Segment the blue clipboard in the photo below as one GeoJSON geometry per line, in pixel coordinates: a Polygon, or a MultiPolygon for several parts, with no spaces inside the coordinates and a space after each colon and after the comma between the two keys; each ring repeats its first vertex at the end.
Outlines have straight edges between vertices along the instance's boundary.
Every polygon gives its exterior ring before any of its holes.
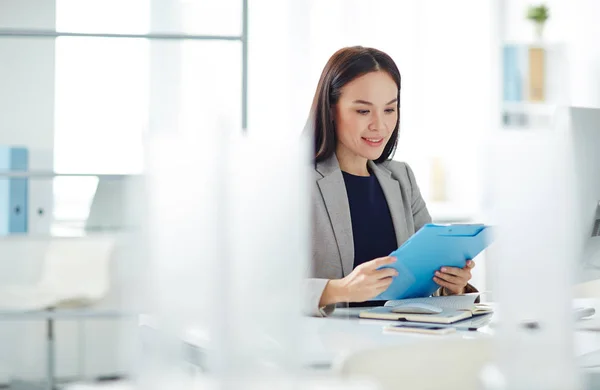
{"type": "Polygon", "coordinates": [[[393,268],[397,270],[398,274],[386,291],[377,296],[374,300],[391,300],[431,296],[439,287],[433,280],[434,272],[445,266],[463,268],[467,260],[473,259],[491,243],[490,227],[482,224],[465,224],[445,225],[427,224],[390,255],[396,257],[397,261],[393,264],[381,268],[393,268]]]}

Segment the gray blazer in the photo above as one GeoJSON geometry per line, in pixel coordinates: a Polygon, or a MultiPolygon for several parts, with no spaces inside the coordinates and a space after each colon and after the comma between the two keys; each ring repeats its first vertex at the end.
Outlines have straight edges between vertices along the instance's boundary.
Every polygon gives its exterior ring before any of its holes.
{"type": "MultiPolygon", "coordinates": [[[[316,165],[314,173],[313,202],[312,251],[311,277],[306,282],[308,311],[311,315],[324,316],[332,312],[335,305],[319,308],[319,302],[324,289],[329,279],[338,279],[346,276],[352,272],[354,261],[354,248],[351,218],[345,184],[337,159],[335,156],[316,165]]],[[[369,160],[369,167],[377,178],[381,186],[389,207],[398,245],[402,244],[425,224],[432,221],[415,180],[413,172],[405,162],[388,161],[378,165],[369,160]]]]}

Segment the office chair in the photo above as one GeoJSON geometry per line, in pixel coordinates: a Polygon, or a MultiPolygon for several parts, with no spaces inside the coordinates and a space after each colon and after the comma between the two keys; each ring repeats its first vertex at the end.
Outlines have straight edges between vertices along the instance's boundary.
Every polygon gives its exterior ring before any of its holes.
{"type": "MultiPolygon", "coordinates": [[[[55,390],[55,347],[54,321],[61,316],[56,309],[72,309],[68,312],[76,312],[99,301],[106,296],[110,288],[110,261],[115,245],[115,238],[110,236],[93,236],[72,238],[52,238],[43,258],[41,279],[34,285],[11,285],[0,287],[0,319],[37,318],[46,322],[46,356],[47,360],[46,389],[55,390]]],[[[15,383],[14,386],[29,389],[34,387],[21,383],[15,383]]],[[[94,316],[93,312],[82,311],[80,316],[94,316]]]]}
{"type": "Polygon", "coordinates": [[[334,370],[344,378],[360,378],[373,381],[380,386],[381,390],[402,389],[420,390],[429,389],[450,389],[473,390],[481,388],[480,377],[482,369],[492,358],[492,350],[491,339],[467,339],[459,337],[445,337],[435,340],[438,336],[421,336],[402,344],[365,350],[359,350],[344,357],[334,364],[334,370]]]}
{"type": "Polygon", "coordinates": [[[110,285],[110,259],[115,243],[115,238],[107,236],[96,237],[63,238],[53,239],[48,246],[43,260],[42,275],[38,283],[33,285],[12,285],[0,287],[0,311],[11,310],[26,311],[68,307],[77,308],[87,306],[102,299],[108,292],[110,285]]]}

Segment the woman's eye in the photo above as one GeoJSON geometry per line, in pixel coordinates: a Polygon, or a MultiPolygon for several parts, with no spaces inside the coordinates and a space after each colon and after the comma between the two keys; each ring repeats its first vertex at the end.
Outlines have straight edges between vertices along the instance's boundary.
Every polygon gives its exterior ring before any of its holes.
{"type": "Polygon", "coordinates": [[[388,108],[390,109],[386,109],[385,112],[388,113],[392,113],[396,111],[396,109],[394,108],[388,108]]]}
{"type": "Polygon", "coordinates": [[[361,115],[365,115],[369,113],[369,110],[357,110],[356,112],[361,115]]]}

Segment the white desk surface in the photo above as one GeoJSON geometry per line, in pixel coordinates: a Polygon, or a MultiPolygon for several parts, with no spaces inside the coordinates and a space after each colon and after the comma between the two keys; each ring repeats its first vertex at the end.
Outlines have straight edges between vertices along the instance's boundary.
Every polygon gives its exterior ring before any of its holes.
{"type": "MultiPolygon", "coordinates": [[[[436,335],[410,334],[391,334],[383,332],[383,326],[394,322],[389,321],[361,319],[357,315],[363,308],[338,308],[329,318],[319,318],[307,317],[303,319],[302,328],[304,332],[302,346],[303,361],[305,365],[324,368],[328,367],[338,359],[350,352],[381,346],[400,345],[419,342],[425,339],[431,340],[453,338],[471,339],[476,338],[492,338],[494,333],[493,323],[476,331],[459,331],[455,333],[442,336],[436,335]]],[[[593,352],[600,351],[600,331],[574,331],[575,356],[580,356],[593,352]]],[[[590,320],[600,325],[600,299],[577,301],[583,306],[594,307],[597,314],[590,320]]],[[[191,329],[185,340],[191,344],[201,347],[202,343],[199,336],[191,329]]],[[[594,357],[594,365],[600,364],[600,354],[594,357]]]]}
{"type": "Polygon", "coordinates": [[[363,308],[337,308],[330,318],[306,318],[304,328],[307,338],[304,350],[306,365],[328,366],[343,355],[357,350],[395,345],[402,345],[419,342],[424,339],[470,338],[493,337],[487,326],[477,331],[462,331],[442,336],[418,334],[391,334],[383,332],[383,326],[393,324],[394,321],[362,319],[357,316],[363,308]]]}

